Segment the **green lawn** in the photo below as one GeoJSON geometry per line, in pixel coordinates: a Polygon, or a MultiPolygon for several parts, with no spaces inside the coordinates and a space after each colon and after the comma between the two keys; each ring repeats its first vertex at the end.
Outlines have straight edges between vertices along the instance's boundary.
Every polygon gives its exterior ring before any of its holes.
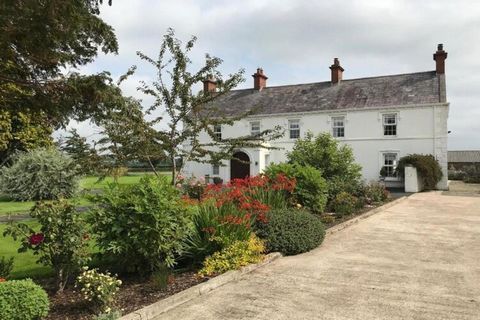
{"type": "MultiPolygon", "coordinates": [[[[0,197],[0,216],[2,215],[23,213],[27,212],[31,209],[35,202],[33,201],[24,201],[26,202],[13,201],[0,197]]],[[[80,188],[83,190],[100,190],[105,188],[109,183],[113,183],[114,181],[112,177],[108,177],[100,181],[99,182],[98,177],[91,176],[89,177],[85,177],[80,180],[80,188]]],[[[149,174],[153,174],[154,173],[139,172],[137,173],[129,173],[128,175],[124,176],[118,178],[118,183],[124,185],[134,184],[139,182],[142,177],[149,174]]],[[[80,206],[88,205],[90,203],[83,195],[73,199],[80,206]]],[[[167,173],[161,173],[164,174],[169,174],[167,173]]]]}
{"type": "MultiPolygon", "coordinates": [[[[20,241],[14,241],[11,236],[3,237],[3,233],[7,227],[7,224],[0,224],[0,257],[5,257],[9,258],[12,256],[15,258],[14,263],[14,268],[10,278],[21,278],[30,277],[35,278],[48,276],[52,274],[51,268],[36,263],[37,258],[32,252],[18,253],[17,251],[20,246],[20,241]]],[[[33,227],[38,226],[37,222],[27,222],[33,227]]]]}

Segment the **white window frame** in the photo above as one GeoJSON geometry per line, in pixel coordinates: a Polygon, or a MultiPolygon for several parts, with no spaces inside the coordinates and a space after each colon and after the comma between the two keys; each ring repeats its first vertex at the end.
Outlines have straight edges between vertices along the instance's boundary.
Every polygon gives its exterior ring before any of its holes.
{"type": "Polygon", "coordinates": [[[383,136],[386,137],[396,137],[398,134],[398,114],[396,113],[383,113],[382,116],[382,124],[383,136]],[[392,127],[394,126],[395,130],[395,134],[386,134],[387,126],[392,127]],[[393,123],[387,123],[386,119],[392,117],[393,115],[395,122],[393,123]]]}
{"type": "Polygon", "coordinates": [[[218,176],[220,173],[220,166],[215,164],[212,164],[212,175],[218,176]]]}
{"type": "Polygon", "coordinates": [[[332,129],[332,136],[336,138],[344,138],[345,136],[345,127],[346,117],[344,116],[333,116],[331,117],[332,129]],[[336,129],[343,129],[343,135],[338,135],[338,130],[336,129]],[[338,121],[339,123],[341,120],[342,125],[338,125],[338,121]]]}
{"type": "Polygon", "coordinates": [[[222,129],[221,125],[214,125],[213,130],[214,135],[218,140],[222,140],[222,129]]]}
{"type": "Polygon", "coordinates": [[[398,164],[399,158],[399,152],[393,151],[386,151],[382,152],[382,166],[381,168],[385,167],[389,167],[393,168],[391,170],[392,174],[390,175],[385,176],[385,180],[388,181],[397,181],[399,180],[399,176],[396,172],[396,168],[398,164]],[[393,163],[391,164],[386,165],[387,156],[394,156],[393,163]]]}
{"type": "Polygon", "coordinates": [[[299,138],[300,138],[301,134],[300,121],[299,119],[289,119],[288,121],[289,137],[290,139],[295,140],[299,138]],[[291,134],[294,132],[298,132],[299,133],[291,134]]]}
{"type": "Polygon", "coordinates": [[[250,134],[253,136],[259,136],[261,132],[261,125],[260,121],[251,121],[250,124],[250,134]],[[254,129],[255,126],[255,131],[254,129]]]}

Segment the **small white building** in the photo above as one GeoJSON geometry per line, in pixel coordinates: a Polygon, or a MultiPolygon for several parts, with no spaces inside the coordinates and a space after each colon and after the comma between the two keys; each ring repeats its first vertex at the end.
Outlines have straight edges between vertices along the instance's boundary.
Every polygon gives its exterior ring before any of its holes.
{"type": "MultiPolygon", "coordinates": [[[[267,78],[261,68],[253,75],[254,85],[252,89],[234,90],[216,100],[215,105],[230,115],[239,114],[253,109],[258,111],[254,115],[236,122],[232,125],[214,129],[223,138],[243,136],[250,134],[254,135],[263,130],[273,128],[279,125],[286,129],[286,133],[281,139],[270,141],[270,146],[278,148],[274,150],[263,148],[237,150],[233,156],[246,162],[232,160],[224,161],[223,166],[190,162],[185,163],[184,173],[199,176],[221,177],[224,181],[261,173],[269,164],[286,161],[286,153],[291,150],[297,138],[301,137],[308,131],[315,133],[330,132],[336,139],[352,147],[356,160],[362,167],[363,178],[367,181],[379,180],[381,167],[385,167],[387,174],[387,185],[400,187],[404,184],[395,174],[395,167],[399,159],[406,155],[416,153],[434,155],[442,167],[444,177],[437,187],[441,189],[447,189],[447,124],[449,109],[449,104],[446,99],[445,68],[446,53],[440,43],[433,57],[436,62],[436,69],[432,71],[354,79],[343,80],[343,70],[337,58],[331,68],[331,81],[325,82],[267,87],[267,78]]],[[[204,134],[199,139],[210,140],[209,134],[204,134]]],[[[208,84],[212,90],[211,80],[208,84]]]]}

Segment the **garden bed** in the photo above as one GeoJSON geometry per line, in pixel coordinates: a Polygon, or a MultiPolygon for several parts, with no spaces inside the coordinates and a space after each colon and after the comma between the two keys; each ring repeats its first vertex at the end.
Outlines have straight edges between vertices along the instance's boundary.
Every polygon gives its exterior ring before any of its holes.
{"type": "MultiPolygon", "coordinates": [[[[159,289],[150,281],[139,278],[125,278],[117,297],[117,308],[124,315],[184,290],[209,279],[199,277],[196,272],[189,271],[183,273],[175,274],[172,282],[164,289],[159,289]]],[[[50,295],[50,312],[46,320],[52,320],[77,319],[81,320],[92,319],[94,313],[88,308],[88,304],[84,301],[79,291],[72,287],[67,289],[60,295],[50,295]]],[[[51,284],[44,282],[43,285],[48,288],[51,288],[51,284]]]]}

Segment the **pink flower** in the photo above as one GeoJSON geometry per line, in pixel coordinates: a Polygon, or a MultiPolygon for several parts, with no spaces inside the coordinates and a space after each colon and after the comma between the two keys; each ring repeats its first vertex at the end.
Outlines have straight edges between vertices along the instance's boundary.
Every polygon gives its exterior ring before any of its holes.
{"type": "Polygon", "coordinates": [[[44,240],[44,235],[41,233],[36,233],[38,234],[33,234],[29,237],[29,241],[30,245],[37,245],[43,242],[44,240]]]}

